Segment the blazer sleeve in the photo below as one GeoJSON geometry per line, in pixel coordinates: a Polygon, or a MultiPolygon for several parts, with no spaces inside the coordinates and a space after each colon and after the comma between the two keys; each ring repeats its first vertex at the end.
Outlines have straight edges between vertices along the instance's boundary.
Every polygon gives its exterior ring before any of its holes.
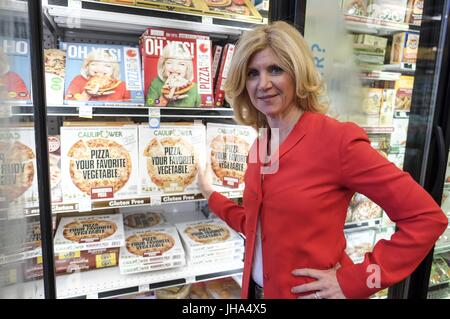
{"type": "Polygon", "coordinates": [[[241,233],[245,235],[245,209],[231,200],[221,194],[217,192],[213,192],[210,197],[208,201],[208,205],[211,210],[220,218],[225,221],[228,225],[236,231],[241,233]]]}
{"type": "Polygon", "coordinates": [[[373,149],[365,132],[355,124],[346,123],[340,146],[340,154],[341,178],[344,187],[365,195],[384,209],[390,219],[396,223],[397,229],[390,240],[380,240],[375,246],[372,252],[366,253],[363,263],[344,266],[337,270],[337,279],[344,294],[348,298],[366,298],[380,290],[390,286],[404,279],[413,272],[429,252],[436,241],[446,228],[448,223],[448,219],[441,209],[427,192],[413,180],[409,174],[399,169],[373,149]]]}

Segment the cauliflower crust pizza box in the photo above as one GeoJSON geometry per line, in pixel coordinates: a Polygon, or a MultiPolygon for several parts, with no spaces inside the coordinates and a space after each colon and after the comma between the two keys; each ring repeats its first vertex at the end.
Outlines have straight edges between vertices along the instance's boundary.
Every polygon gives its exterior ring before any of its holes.
{"type": "Polygon", "coordinates": [[[150,128],[143,125],[139,126],[140,189],[142,194],[163,193],[167,194],[172,193],[198,193],[197,177],[198,169],[201,165],[204,165],[205,153],[205,127],[202,124],[198,125],[181,126],[173,125],[164,125],[156,129],[150,128]]]}
{"type": "Polygon", "coordinates": [[[75,202],[88,199],[94,200],[121,199],[137,195],[138,187],[138,157],[137,126],[80,127],[61,127],[61,134],[62,148],[61,146],[64,202],[75,202]]]}
{"type": "Polygon", "coordinates": [[[211,161],[210,169],[212,170],[213,184],[227,187],[244,189],[244,177],[247,166],[247,161],[248,153],[256,137],[256,131],[252,128],[247,126],[229,125],[225,124],[207,123],[207,155],[211,161]]]}
{"type": "Polygon", "coordinates": [[[190,266],[197,266],[213,264],[216,265],[220,264],[224,265],[225,264],[229,264],[239,262],[243,260],[243,254],[236,254],[238,255],[233,255],[217,257],[196,259],[188,259],[187,264],[190,266]]]}
{"type": "Polygon", "coordinates": [[[31,80],[30,47],[28,39],[14,38],[5,38],[0,36],[0,97],[2,97],[2,103],[7,104],[32,105],[31,92],[31,80]]]}
{"type": "Polygon", "coordinates": [[[255,7],[250,0],[203,0],[207,7],[207,11],[203,13],[207,15],[219,16],[228,19],[245,21],[258,23],[262,23],[263,19],[255,7]]]}
{"type": "Polygon", "coordinates": [[[231,249],[244,246],[244,242],[241,236],[233,230],[224,222],[218,219],[212,219],[214,220],[194,221],[196,222],[179,223],[175,225],[177,228],[183,241],[187,255],[193,255],[200,252],[223,248],[224,249],[231,249]]]}
{"type": "Polygon", "coordinates": [[[152,227],[140,229],[126,230],[125,233],[125,247],[121,248],[120,252],[119,267],[126,267],[151,264],[160,264],[169,262],[173,262],[185,259],[185,253],[182,245],[181,240],[175,227],[167,224],[160,227],[152,227]]]}
{"type": "Polygon", "coordinates": [[[120,267],[119,265],[120,274],[124,275],[128,274],[132,274],[136,273],[154,271],[163,270],[173,268],[181,267],[186,265],[186,262],[184,258],[179,260],[167,262],[157,263],[148,263],[140,265],[135,265],[127,267],[120,267]]]}
{"type": "Polygon", "coordinates": [[[141,6],[167,11],[185,12],[196,13],[204,13],[202,12],[208,9],[202,0],[136,0],[136,5],[141,6]]]}
{"type": "Polygon", "coordinates": [[[32,207],[38,204],[38,192],[37,185],[35,145],[34,132],[33,128],[18,127],[0,128],[0,193],[10,205],[20,205],[23,207],[32,207]]]}
{"type": "Polygon", "coordinates": [[[74,43],[62,43],[60,47],[66,50],[66,67],[64,103],[68,105],[104,105],[115,106],[144,105],[144,100],[142,86],[141,69],[139,49],[135,47],[117,45],[74,43]]]}
{"type": "Polygon", "coordinates": [[[141,206],[138,210],[134,208],[132,211],[128,211],[125,209],[121,209],[125,230],[141,229],[150,227],[154,227],[162,225],[167,222],[162,212],[159,212],[154,210],[146,211],[141,206]]]}
{"type": "Polygon", "coordinates": [[[238,256],[242,257],[244,253],[244,246],[239,246],[241,247],[225,248],[211,249],[204,251],[191,252],[187,251],[187,259],[190,260],[206,260],[229,257],[238,256]]]}
{"type": "Polygon", "coordinates": [[[177,37],[149,36],[144,36],[140,38],[140,42],[142,58],[142,65],[144,77],[144,90],[146,101],[146,105],[160,107],[213,107],[214,103],[212,76],[212,48],[211,41],[203,36],[181,37],[179,32],[177,37]]]}
{"type": "Polygon", "coordinates": [[[112,214],[110,215],[81,216],[71,217],[62,217],[54,237],[54,241],[55,253],[94,249],[101,249],[125,246],[122,214],[112,214]]]}

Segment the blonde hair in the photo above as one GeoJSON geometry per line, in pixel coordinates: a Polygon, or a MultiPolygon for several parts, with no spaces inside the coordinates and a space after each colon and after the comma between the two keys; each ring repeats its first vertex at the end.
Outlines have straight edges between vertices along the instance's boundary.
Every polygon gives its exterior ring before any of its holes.
{"type": "Polygon", "coordinates": [[[90,76],[88,70],[89,64],[92,62],[100,62],[111,63],[113,66],[113,72],[112,77],[115,79],[120,79],[120,67],[116,57],[110,53],[108,49],[101,49],[97,50],[94,50],[89,53],[84,60],[81,70],[81,75],[88,80],[90,76]]]}
{"type": "Polygon", "coordinates": [[[162,52],[158,61],[157,69],[158,75],[161,80],[165,81],[167,78],[164,71],[166,62],[168,59],[172,59],[183,60],[186,64],[186,80],[193,81],[194,77],[194,69],[193,62],[191,54],[188,49],[183,46],[181,42],[174,41],[169,43],[163,48],[162,52]]]}
{"type": "Polygon", "coordinates": [[[325,113],[328,107],[321,100],[325,93],[325,87],[315,66],[311,52],[303,37],[294,27],[283,21],[279,21],[259,27],[244,33],[237,43],[225,85],[225,95],[234,110],[236,121],[242,124],[251,126],[257,129],[268,126],[265,115],[256,109],[252,104],[246,88],[248,65],[254,54],[267,48],[271,48],[280,62],[280,67],[293,77],[295,83],[296,103],[300,110],[325,113]]]}

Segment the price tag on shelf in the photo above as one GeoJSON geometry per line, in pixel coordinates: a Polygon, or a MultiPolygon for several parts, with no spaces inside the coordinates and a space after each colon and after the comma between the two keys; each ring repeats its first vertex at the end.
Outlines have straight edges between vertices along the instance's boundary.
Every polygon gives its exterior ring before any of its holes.
{"type": "Polygon", "coordinates": [[[92,210],[92,203],[90,199],[82,199],[84,200],[80,200],[80,202],[78,204],[78,211],[81,212],[87,212],[92,210]]]}
{"type": "Polygon", "coordinates": [[[79,109],[79,117],[82,118],[88,118],[92,119],[93,115],[93,107],[89,105],[84,105],[86,106],[80,106],[79,109]]]}
{"type": "Polygon", "coordinates": [[[161,117],[159,108],[154,108],[150,107],[149,110],[149,124],[150,128],[159,128],[160,126],[160,119],[161,117]]]}
{"type": "Polygon", "coordinates": [[[210,17],[203,16],[202,19],[202,23],[204,24],[208,24],[212,25],[213,23],[213,19],[214,18],[210,17]]]}
{"type": "Polygon", "coordinates": [[[82,8],[82,4],[81,0],[68,0],[68,7],[71,8],[81,9],[82,8]]]}
{"type": "Polygon", "coordinates": [[[139,293],[144,292],[146,292],[150,290],[149,284],[145,284],[143,285],[139,285],[138,289],[139,293]]]}

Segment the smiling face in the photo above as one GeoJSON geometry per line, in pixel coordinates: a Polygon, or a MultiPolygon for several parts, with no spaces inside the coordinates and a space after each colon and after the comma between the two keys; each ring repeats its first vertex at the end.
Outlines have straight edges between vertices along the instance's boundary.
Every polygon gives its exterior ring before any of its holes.
{"type": "Polygon", "coordinates": [[[295,102],[295,87],[294,78],[285,70],[281,67],[281,63],[271,48],[267,48],[255,53],[249,62],[247,70],[246,88],[251,101],[254,107],[264,114],[267,118],[278,118],[289,113],[291,109],[296,107],[295,102]]]}
{"type": "Polygon", "coordinates": [[[92,61],[88,66],[88,72],[89,76],[94,76],[98,75],[103,76],[112,76],[114,72],[114,67],[113,63],[98,61],[92,61]]]}
{"type": "Polygon", "coordinates": [[[187,70],[187,63],[189,62],[180,59],[176,59],[170,58],[166,60],[165,65],[165,75],[166,77],[175,76],[186,78],[187,70]]]}

